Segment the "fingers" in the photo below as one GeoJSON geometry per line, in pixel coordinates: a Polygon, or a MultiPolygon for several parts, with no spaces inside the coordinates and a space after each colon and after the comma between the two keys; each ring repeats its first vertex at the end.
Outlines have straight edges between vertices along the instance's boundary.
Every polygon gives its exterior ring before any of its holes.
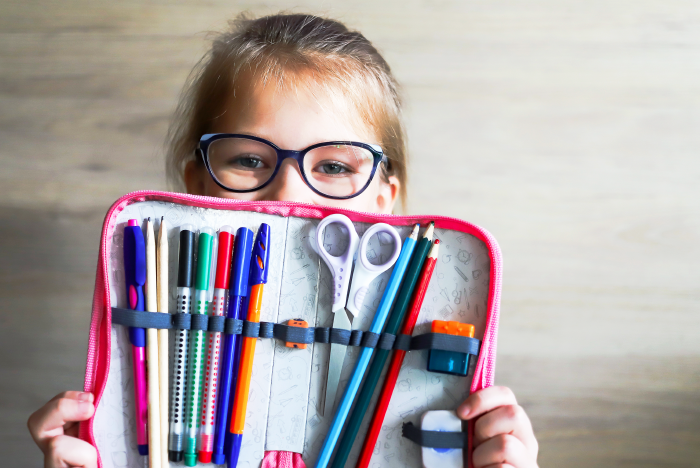
{"type": "Polygon", "coordinates": [[[531,423],[523,408],[518,405],[505,405],[497,408],[485,414],[477,419],[474,428],[474,438],[475,446],[500,434],[510,434],[521,440],[532,456],[537,456],[538,448],[538,444],[533,431],[531,423]]]}
{"type": "Polygon", "coordinates": [[[501,434],[490,439],[476,447],[473,452],[473,462],[474,468],[486,468],[501,467],[536,468],[537,464],[523,443],[517,438],[508,434],[501,434]]]}
{"type": "Polygon", "coordinates": [[[48,441],[57,436],[63,435],[66,427],[72,422],[87,420],[94,414],[93,395],[89,393],[70,391],[58,395],[30,416],[27,423],[30,432],[35,441],[46,453],[48,441]]]}
{"type": "Polygon", "coordinates": [[[511,390],[506,387],[494,386],[477,391],[472,394],[458,407],[457,412],[458,416],[462,419],[473,419],[494,409],[502,406],[513,405],[518,405],[515,396],[511,390]]]}
{"type": "Polygon", "coordinates": [[[65,468],[72,467],[97,468],[97,453],[95,447],[84,441],[76,438],[64,435],[60,435],[50,439],[47,443],[47,449],[45,453],[45,468],[65,468]]]}

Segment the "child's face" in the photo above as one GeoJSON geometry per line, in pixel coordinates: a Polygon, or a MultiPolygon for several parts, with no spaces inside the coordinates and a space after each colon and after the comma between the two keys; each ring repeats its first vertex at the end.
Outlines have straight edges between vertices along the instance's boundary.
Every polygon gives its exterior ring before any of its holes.
{"type": "MultiPolygon", "coordinates": [[[[272,84],[260,85],[244,83],[235,94],[231,93],[226,103],[224,112],[214,123],[213,133],[232,133],[252,135],[269,140],[279,147],[288,150],[301,150],[317,143],[331,141],[357,141],[372,144],[379,143],[375,131],[360,122],[351,106],[326,99],[315,97],[302,86],[293,91],[281,90],[272,84]]],[[[368,212],[391,213],[399,190],[398,178],[391,176],[388,184],[382,180],[378,170],[369,187],[354,199],[337,200],[324,197],[314,192],[305,184],[296,161],[285,159],[275,179],[267,186],[252,193],[233,193],[220,188],[210,176],[203,164],[194,162],[188,164],[185,171],[185,182],[189,193],[210,196],[250,200],[291,201],[333,206],[368,212]]]]}

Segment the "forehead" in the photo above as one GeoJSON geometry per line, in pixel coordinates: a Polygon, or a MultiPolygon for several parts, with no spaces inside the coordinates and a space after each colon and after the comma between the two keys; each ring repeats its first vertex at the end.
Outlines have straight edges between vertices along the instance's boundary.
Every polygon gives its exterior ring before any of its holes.
{"type": "Polygon", "coordinates": [[[341,140],[351,140],[379,144],[378,133],[373,126],[363,115],[362,109],[337,85],[331,80],[325,80],[308,71],[263,74],[259,72],[245,71],[236,77],[231,89],[224,100],[222,109],[215,121],[215,132],[252,134],[266,138],[287,149],[300,149],[300,145],[308,146],[322,141],[341,140]]]}

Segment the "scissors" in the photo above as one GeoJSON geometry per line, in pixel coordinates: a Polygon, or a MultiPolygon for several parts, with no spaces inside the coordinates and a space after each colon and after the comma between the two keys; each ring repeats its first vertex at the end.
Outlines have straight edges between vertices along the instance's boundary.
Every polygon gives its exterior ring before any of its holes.
{"type": "MultiPolygon", "coordinates": [[[[320,222],[316,231],[316,240],[319,253],[333,275],[333,298],[332,311],[334,315],[333,328],[351,331],[351,318],[355,318],[361,309],[370,283],[380,274],[392,267],[398,259],[401,249],[401,239],[396,229],[385,223],[375,224],[368,228],[360,239],[351,220],[346,215],[334,214],[325,218],[320,222]],[[367,257],[368,243],[372,236],[378,233],[385,233],[393,238],[394,251],[385,263],[378,265],[372,264],[367,257]],[[324,247],[323,240],[325,228],[332,224],[339,224],[345,228],[349,237],[348,246],[344,253],[338,256],[331,255],[324,247]]],[[[327,382],[325,400],[322,415],[329,414],[334,406],[342,367],[347,347],[341,344],[331,343],[330,358],[328,364],[327,382]]],[[[355,328],[359,327],[359,320],[355,320],[355,328]]]]}

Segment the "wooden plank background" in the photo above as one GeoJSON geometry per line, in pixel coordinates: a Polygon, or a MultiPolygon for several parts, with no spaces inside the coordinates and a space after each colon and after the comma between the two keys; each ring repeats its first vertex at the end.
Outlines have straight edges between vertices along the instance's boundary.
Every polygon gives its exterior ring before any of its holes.
{"type": "Polygon", "coordinates": [[[541,467],[700,466],[700,130],[700,3],[691,1],[453,0],[284,2],[104,1],[75,0],[52,2],[4,0],[0,5],[0,386],[0,445],[5,466],[41,466],[40,457],[24,427],[27,415],[60,390],[81,388],[96,257],[102,217],[113,200],[132,189],[164,189],[162,145],[169,117],[188,71],[207,47],[205,32],[225,28],[226,20],[245,10],[257,15],[287,9],[331,15],[364,32],[385,55],[404,88],[412,159],[409,212],[448,214],[480,224],[493,232],[503,248],[505,269],[497,383],[511,386],[531,417],[541,444],[541,467]]]}

